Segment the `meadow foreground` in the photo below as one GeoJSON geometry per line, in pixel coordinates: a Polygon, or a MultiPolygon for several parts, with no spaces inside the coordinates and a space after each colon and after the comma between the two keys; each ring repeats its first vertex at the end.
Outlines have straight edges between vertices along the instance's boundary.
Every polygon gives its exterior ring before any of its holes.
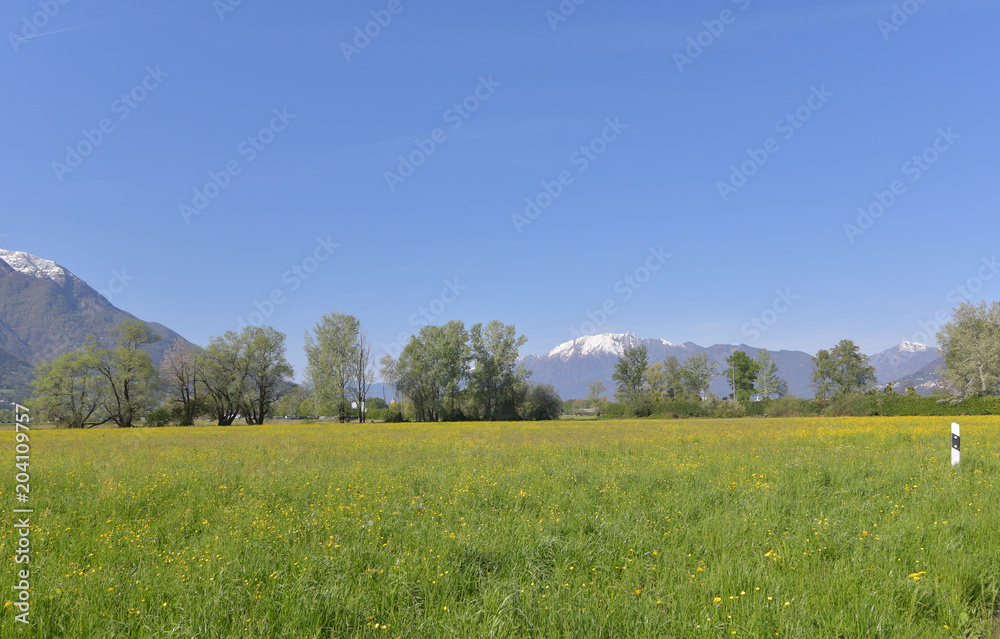
{"type": "MultiPolygon", "coordinates": [[[[147,638],[348,637],[993,637],[1000,631],[1000,489],[1000,417],[963,417],[963,464],[950,467],[950,419],[928,418],[761,419],[526,423],[312,425],[32,432],[32,627],[16,624],[8,593],[0,628],[1,637],[147,638]]],[[[13,554],[14,433],[4,433],[3,544],[13,554]]],[[[3,583],[16,583],[14,562],[6,561],[3,583]]]]}

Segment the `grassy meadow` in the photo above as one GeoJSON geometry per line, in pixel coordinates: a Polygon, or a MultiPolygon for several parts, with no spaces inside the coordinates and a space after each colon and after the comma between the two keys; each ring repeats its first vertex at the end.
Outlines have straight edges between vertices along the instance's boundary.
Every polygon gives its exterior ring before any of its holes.
{"type": "MultiPolygon", "coordinates": [[[[950,467],[950,418],[915,417],[361,425],[318,424],[79,431],[31,430],[32,626],[15,623],[11,603],[16,564],[4,561],[1,637],[103,638],[584,637],[1000,637],[1000,417],[963,417],[963,465],[950,467]]],[[[14,555],[14,432],[4,430],[0,489],[5,504],[0,531],[8,557],[14,555]]]]}

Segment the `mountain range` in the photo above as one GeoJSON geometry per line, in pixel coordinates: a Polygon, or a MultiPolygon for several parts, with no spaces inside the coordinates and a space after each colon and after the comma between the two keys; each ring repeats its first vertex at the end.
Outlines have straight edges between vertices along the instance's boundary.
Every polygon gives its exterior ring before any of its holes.
{"type": "MultiPolygon", "coordinates": [[[[718,372],[727,369],[725,361],[733,352],[743,350],[753,359],[761,349],[743,344],[702,346],[689,342],[677,345],[663,339],[643,339],[633,333],[615,334],[611,333],[581,337],[561,344],[544,355],[529,355],[521,360],[533,373],[532,382],[552,384],[563,398],[586,398],[589,392],[589,382],[601,381],[612,396],[616,385],[612,380],[615,364],[627,348],[645,344],[649,363],[661,362],[672,355],[682,362],[692,355],[705,352],[718,366],[718,372]]],[[[935,348],[912,342],[904,343],[868,357],[880,384],[894,383],[898,391],[913,385],[921,394],[929,394],[939,383],[935,370],[945,365],[943,359],[935,348]]],[[[778,350],[769,352],[777,367],[778,375],[787,382],[789,393],[801,397],[814,396],[812,384],[812,355],[801,351],[778,350]]],[[[731,392],[724,377],[718,377],[712,383],[710,391],[717,396],[726,396],[731,392]]]]}
{"type": "MultiPolygon", "coordinates": [[[[127,319],[137,319],[132,314],[117,308],[84,281],[56,262],[18,251],[0,250],[0,399],[20,401],[29,395],[34,366],[80,347],[91,333],[105,346],[112,345],[115,327],[127,319]]],[[[533,373],[532,382],[552,384],[563,398],[586,398],[589,382],[602,381],[612,396],[616,385],[612,379],[615,363],[626,348],[642,344],[646,345],[649,363],[661,362],[672,355],[682,362],[691,355],[706,352],[724,371],[726,358],[739,349],[755,358],[760,349],[743,344],[702,346],[689,342],[677,345],[662,339],[642,339],[631,333],[584,336],[562,344],[543,355],[529,355],[521,360],[533,373]]],[[[913,385],[922,394],[928,394],[942,383],[936,371],[945,364],[937,349],[912,342],[904,343],[869,357],[881,385],[893,381],[898,391],[913,385]]],[[[770,352],[780,375],[787,382],[790,393],[802,397],[811,397],[812,355],[801,351],[778,350],[770,352]]],[[[165,351],[180,335],[157,322],[146,322],[163,339],[148,348],[155,362],[159,364],[165,351]]],[[[711,391],[718,396],[728,395],[729,391],[725,378],[713,380],[711,391]]]]}
{"type": "MultiPolygon", "coordinates": [[[[112,345],[115,327],[127,319],[138,319],[132,315],[115,307],[103,296],[67,269],[54,262],[24,252],[0,250],[0,396],[16,402],[30,394],[29,382],[33,374],[34,365],[80,347],[91,333],[105,346],[112,345]]],[[[146,322],[162,339],[148,348],[155,362],[159,363],[163,354],[180,335],[161,324],[146,322]]]]}

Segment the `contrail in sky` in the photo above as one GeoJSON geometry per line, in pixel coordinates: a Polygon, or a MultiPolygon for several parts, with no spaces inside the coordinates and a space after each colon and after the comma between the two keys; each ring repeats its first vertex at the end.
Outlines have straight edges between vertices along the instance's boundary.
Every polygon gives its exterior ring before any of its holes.
{"type": "Polygon", "coordinates": [[[129,15],[98,22],[64,28],[37,34],[33,36],[21,37],[21,41],[28,40],[70,31],[117,22],[122,20],[154,14],[200,4],[206,4],[214,0],[197,0],[197,1],[179,5],[157,9],[141,13],[129,15]]]}

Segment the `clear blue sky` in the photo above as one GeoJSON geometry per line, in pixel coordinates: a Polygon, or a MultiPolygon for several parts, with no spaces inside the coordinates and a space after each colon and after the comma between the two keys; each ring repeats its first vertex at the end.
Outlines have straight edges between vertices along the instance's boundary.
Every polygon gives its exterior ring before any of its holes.
{"type": "Polygon", "coordinates": [[[698,344],[735,343],[813,351],[851,337],[868,353],[920,336],[922,324],[950,310],[971,278],[971,300],[1000,298],[1000,273],[984,264],[997,255],[998,90],[1000,4],[974,0],[793,2],[748,0],[689,3],[585,1],[564,17],[559,2],[373,1],[356,3],[127,0],[100,3],[11,0],[0,8],[4,151],[0,158],[0,246],[56,260],[140,318],[164,323],[198,344],[237,326],[261,305],[269,323],[288,334],[290,359],[302,373],[302,336],[327,310],[356,314],[378,349],[427,320],[506,321],[530,338],[526,352],[544,352],[580,331],[623,332],[698,344]],[[877,192],[890,204],[879,217],[858,220],[860,206],[880,213],[877,192]],[[421,164],[400,172],[400,155],[421,164]],[[528,198],[547,207],[526,211],[528,198]]]}

